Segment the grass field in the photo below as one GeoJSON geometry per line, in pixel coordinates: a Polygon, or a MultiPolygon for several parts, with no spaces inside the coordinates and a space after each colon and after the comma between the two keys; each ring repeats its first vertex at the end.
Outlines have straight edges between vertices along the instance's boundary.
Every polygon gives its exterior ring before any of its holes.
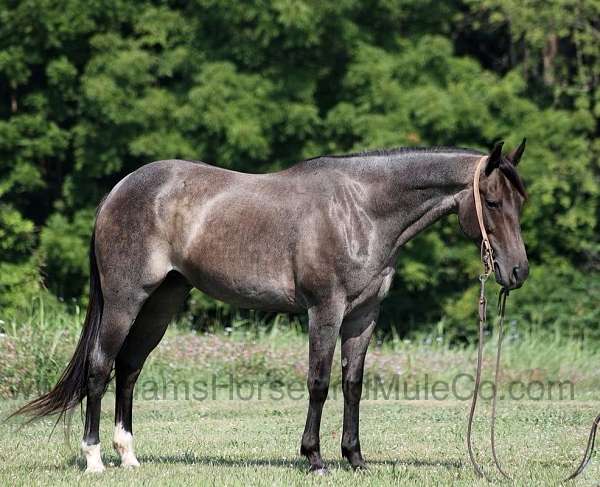
{"type": "MultiPolygon", "coordinates": [[[[297,453],[305,416],[305,400],[274,400],[138,401],[135,406],[136,447],[142,466],[136,470],[125,470],[117,467],[118,459],[111,447],[112,397],[106,396],[102,421],[103,455],[107,470],[101,475],[85,475],[77,448],[81,428],[78,416],[74,418],[70,451],[67,447],[59,430],[48,440],[52,425],[50,420],[29,426],[16,433],[14,423],[0,426],[0,485],[146,485],[345,485],[357,481],[369,485],[459,485],[486,484],[477,480],[468,461],[464,444],[464,436],[467,401],[364,401],[362,412],[362,444],[370,469],[365,472],[353,472],[340,457],[339,448],[342,401],[338,399],[327,402],[322,428],[322,450],[331,472],[324,479],[306,473],[307,465],[297,453]]],[[[590,420],[596,414],[596,404],[592,402],[519,402],[506,401],[501,404],[498,430],[500,447],[505,466],[514,473],[519,485],[546,485],[557,482],[571,467],[582,450],[590,420]]],[[[485,417],[476,422],[476,439],[481,451],[488,446],[485,417]]],[[[593,462],[577,485],[590,485],[600,474],[600,467],[593,462]]],[[[17,405],[13,401],[2,401],[0,411],[4,415],[17,405]]],[[[482,461],[489,467],[489,458],[481,454],[482,461]]]]}
{"type": "MultiPolygon", "coordinates": [[[[102,441],[106,472],[100,476],[84,474],[78,447],[82,428],[78,412],[74,416],[70,450],[65,444],[60,426],[51,438],[52,418],[18,430],[18,421],[0,423],[0,485],[250,485],[344,485],[359,481],[368,485],[487,485],[475,477],[466,452],[465,437],[468,398],[472,388],[472,375],[476,353],[474,345],[452,346],[444,336],[426,336],[384,341],[374,340],[367,356],[364,395],[361,412],[361,443],[370,470],[354,473],[341,458],[339,447],[342,417],[339,346],[334,361],[330,398],[325,407],[322,429],[322,451],[331,473],[322,478],[307,474],[307,464],[298,454],[307,406],[305,383],[307,363],[307,338],[300,330],[283,326],[230,328],[214,334],[193,333],[184,327],[172,327],[147,363],[136,388],[134,427],[140,470],[121,470],[111,445],[113,406],[111,389],[103,402],[102,441]],[[442,384],[442,394],[433,394],[437,382],[442,384]]],[[[503,358],[502,395],[506,398],[499,403],[498,438],[501,459],[520,485],[549,485],[566,476],[580,459],[591,422],[600,409],[600,353],[594,342],[572,340],[550,330],[527,331],[520,327],[519,333],[508,334],[503,358]],[[562,390],[555,384],[565,381],[573,386],[562,390]],[[519,386],[511,394],[510,384],[519,386]]],[[[4,418],[29,396],[54,384],[75,347],[81,317],[43,313],[43,309],[24,322],[5,324],[5,333],[0,333],[0,417],[4,418]]],[[[489,401],[481,400],[476,425],[476,443],[482,463],[492,472],[489,451],[489,401]]],[[[597,485],[600,467],[593,462],[577,485],[597,485]]],[[[487,343],[484,363],[487,379],[492,372],[494,339],[487,343]]]]}

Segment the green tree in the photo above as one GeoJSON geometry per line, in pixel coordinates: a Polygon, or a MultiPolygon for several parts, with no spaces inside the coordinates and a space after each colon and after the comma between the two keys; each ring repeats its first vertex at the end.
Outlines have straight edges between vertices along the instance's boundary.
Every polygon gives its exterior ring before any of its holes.
{"type": "MultiPolygon", "coordinates": [[[[103,196],[123,175],[152,160],[176,157],[201,160],[244,171],[275,170],[319,154],[404,145],[456,145],[485,149],[501,137],[514,146],[525,135],[530,142],[521,168],[531,196],[522,223],[532,262],[532,278],[518,295],[523,311],[543,295],[544,282],[570,286],[572,282],[597,281],[600,266],[599,215],[599,93],[600,63],[597,52],[599,1],[413,0],[343,0],[339,2],[285,0],[95,1],[0,0],[0,314],[16,311],[44,286],[57,297],[79,299],[85,295],[88,247],[95,207],[103,196]]],[[[457,233],[455,219],[449,218],[405,248],[398,265],[400,270],[385,311],[385,320],[405,329],[439,320],[467,333],[465,320],[472,311],[473,276],[479,271],[476,250],[457,233]]],[[[222,309],[201,298],[193,306],[201,315],[222,309]]],[[[572,321],[562,320],[562,327],[573,327],[572,321]]],[[[557,308],[573,313],[566,303],[557,308]]],[[[530,322],[533,314],[522,311],[530,322]]]]}

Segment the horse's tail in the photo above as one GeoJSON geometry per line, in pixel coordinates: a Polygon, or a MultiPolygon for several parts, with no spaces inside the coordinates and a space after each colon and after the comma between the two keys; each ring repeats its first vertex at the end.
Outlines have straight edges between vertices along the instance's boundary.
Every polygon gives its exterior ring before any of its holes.
{"type": "Polygon", "coordinates": [[[30,421],[50,415],[58,413],[58,421],[70,410],[80,404],[87,394],[87,384],[90,356],[97,342],[100,328],[103,309],[103,297],[95,252],[95,227],[90,244],[89,256],[90,264],[90,285],[89,302],[83,327],[78,343],[73,356],[53,389],[18,409],[10,417],[17,415],[26,415],[31,417],[30,421]]]}

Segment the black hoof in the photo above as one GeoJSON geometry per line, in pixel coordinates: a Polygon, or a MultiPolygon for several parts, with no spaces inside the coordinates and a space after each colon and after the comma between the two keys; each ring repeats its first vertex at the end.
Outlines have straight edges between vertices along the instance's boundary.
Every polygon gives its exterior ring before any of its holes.
{"type": "Polygon", "coordinates": [[[367,466],[360,452],[355,450],[354,451],[347,449],[343,448],[342,453],[343,457],[347,459],[351,466],[355,470],[367,470],[367,466]]]}

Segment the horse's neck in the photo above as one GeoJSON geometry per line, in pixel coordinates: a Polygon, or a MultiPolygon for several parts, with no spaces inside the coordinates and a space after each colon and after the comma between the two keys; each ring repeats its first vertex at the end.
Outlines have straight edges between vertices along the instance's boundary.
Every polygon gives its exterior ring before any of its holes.
{"type": "Polygon", "coordinates": [[[480,156],[468,153],[433,153],[418,153],[402,154],[389,165],[384,191],[388,201],[384,207],[383,218],[385,231],[393,244],[393,254],[397,252],[398,248],[442,217],[457,210],[459,197],[470,191],[475,164],[480,156]]]}

